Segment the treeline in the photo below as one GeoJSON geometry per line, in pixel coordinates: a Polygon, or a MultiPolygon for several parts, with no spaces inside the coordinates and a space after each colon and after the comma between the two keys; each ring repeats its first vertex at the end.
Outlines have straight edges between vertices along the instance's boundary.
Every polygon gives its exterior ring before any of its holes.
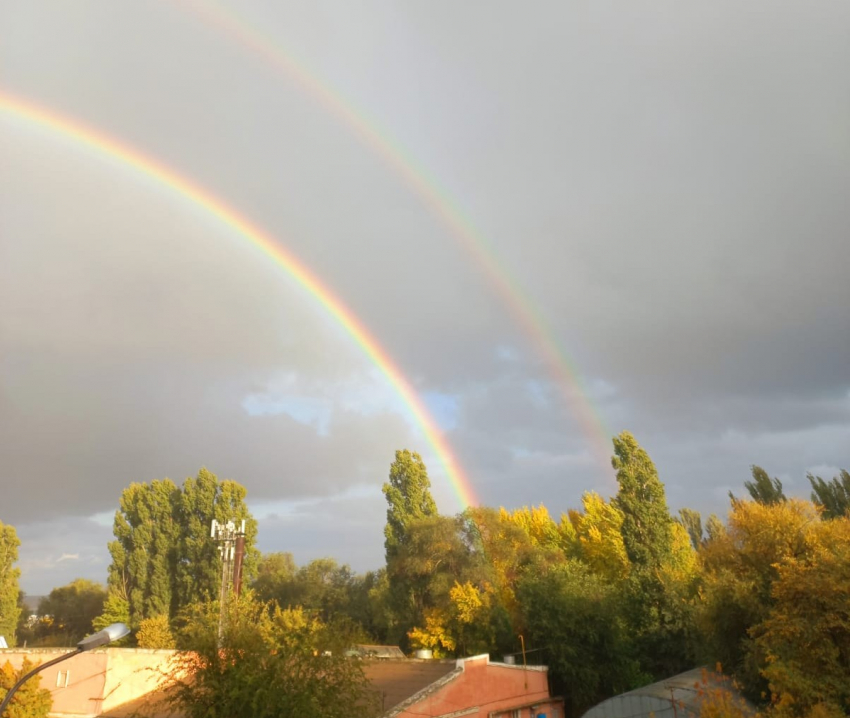
{"type": "MultiPolygon", "coordinates": [[[[850,705],[850,476],[846,471],[830,481],[811,476],[812,502],[785,498],[781,483],[756,466],[745,486],[749,499],[732,496],[727,522],[687,508],[672,516],[653,461],[628,432],[613,439],[618,491],[609,501],[591,491],[582,496],[581,507],[554,518],[543,506],[514,510],[473,507],[456,516],[440,515],[431,496],[427,471],[418,454],[398,451],[386,484],[385,567],[362,575],[328,557],[298,567],[290,553],[258,554],[253,546],[257,528],[244,505],[244,488],[203,471],[179,488],[169,481],[131,485],[122,496],[110,550],[113,559],[102,611],[94,619],[94,628],[121,619],[133,626],[139,646],[187,645],[186,618],[202,601],[217,598],[221,563],[208,531],[210,520],[248,519],[250,556],[245,571],[254,601],[267,604],[273,616],[331,627],[347,641],[397,644],[407,651],[425,647],[440,656],[519,654],[524,640],[527,661],[549,665],[556,691],[565,696],[569,713],[576,716],[601,699],[699,665],[721,663],[754,702],[769,706],[778,718],[847,715],[850,705]]],[[[71,625],[55,608],[62,587],[49,596],[56,625],[71,625]]]]}

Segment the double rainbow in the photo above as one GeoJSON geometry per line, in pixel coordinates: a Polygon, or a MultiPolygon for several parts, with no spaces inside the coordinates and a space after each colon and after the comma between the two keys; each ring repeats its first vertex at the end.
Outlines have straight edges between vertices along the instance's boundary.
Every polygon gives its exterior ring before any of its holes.
{"type": "Polygon", "coordinates": [[[610,480],[610,433],[597,406],[590,401],[588,390],[577,367],[559,341],[541,312],[489,246],[485,237],[461,211],[457,205],[410,153],[366,115],[281,48],[266,35],[233,10],[211,0],[184,2],[181,7],[191,10],[195,16],[244,47],[282,74],[380,157],[395,174],[403,180],[431,211],[483,272],[547,366],[556,386],[578,422],[594,456],[605,477],[610,480]]]}

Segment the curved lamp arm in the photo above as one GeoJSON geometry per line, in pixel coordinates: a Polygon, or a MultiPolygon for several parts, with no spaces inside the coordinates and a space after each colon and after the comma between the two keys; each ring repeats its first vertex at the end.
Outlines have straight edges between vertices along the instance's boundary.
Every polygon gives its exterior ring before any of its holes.
{"type": "Polygon", "coordinates": [[[85,638],[79,642],[75,650],[35,667],[15,683],[0,703],[0,718],[2,718],[4,712],[16,691],[30,678],[37,673],[60,662],[68,659],[83,652],[97,648],[124,637],[131,631],[124,623],[117,623],[111,625],[99,632],[85,638]]]}

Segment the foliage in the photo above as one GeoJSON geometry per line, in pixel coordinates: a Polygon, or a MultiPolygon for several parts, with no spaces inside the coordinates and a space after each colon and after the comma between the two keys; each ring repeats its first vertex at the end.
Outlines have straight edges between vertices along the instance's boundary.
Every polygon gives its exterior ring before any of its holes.
{"type": "Polygon", "coordinates": [[[276,552],[262,555],[258,561],[257,575],[251,586],[259,600],[267,602],[276,599],[283,605],[287,603],[277,598],[282,586],[293,579],[298,569],[292,554],[288,552],[276,552]]]}
{"type": "Polygon", "coordinates": [[[171,614],[172,618],[184,607],[196,602],[218,598],[221,581],[221,563],[218,546],[209,537],[212,518],[221,524],[232,520],[238,525],[244,519],[246,523],[245,552],[243,567],[243,581],[247,585],[254,579],[259,559],[259,552],[256,548],[257,523],[250,513],[245,502],[247,491],[244,486],[232,480],[219,481],[215,474],[203,467],[195,478],[190,477],[185,480],[181,491],[179,512],[181,528],[176,569],[175,602],[171,614]]]}
{"type": "Polygon", "coordinates": [[[13,526],[0,522],[0,636],[4,636],[8,645],[15,646],[16,630],[21,610],[18,602],[19,596],[19,587],[18,583],[20,572],[15,566],[18,558],[18,549],[20,542],[13,526]]]}
{"type": "Polygon", "coordinates": [[[687,530],[693,549],[698,550],[703,541],[703,530],[701,516],[699,512],[688,508],[683,508],[679,510],[679,521],[683,527],[687,530]]]}
{"type": "MultiPolygon", "coordinates": [[[[5,712],[2,718],[46,718],[52,707],[52,698],[49,690],[40,687],[41,675],[37,674],[29,679],[17,690],[5,712]]],[[[25,657],[19,670],[15,671],[7,660],[0,668],[0,700],[4,699],[8,692],[23,676],[37,665],[31,662],[25,657]]]]}
{"type": "Polygon", "coordinates": [[[569,519],[574,528],[576,539],[576,554],[594,573],[611,581],[619,581],[625,579],[629,574],[631,566],[626,550],[622,534],[624,517],[623,512],[612,503],[607,502],[594,492],[587,492],[582,497],[584,512],[570,511],[569,519]]]}
{"type": "Polygon", "coordinates": [[[773,606],[768,618],[752,632],[766,661],[762,673],[768,681],[775,703],[788,715],[803,716],[820,703],[850,709],[850,589],[850,519],[843,518],[823,523],[812,529],[812,550],[801,556],[792,556],[778,567],[778,575],[771,588],[773,606]]]}
{"type": "Polygon", "coordinates": [[[700,699],[699,708],[699,718],[752,718],[753,714],[752,708],[741,696],[734,681],[719,672],[710,672],[703,669],[700,680],[696,687],[700,699]]]}
{"type": "Polygon", "coordinates": [[[692,664],[692,605],[695,592],[695,560],[690,538],[685,528],[670,517],[664,487],[650,458],[630,433],[624,432],[614,439],[614,454],[612,464],[617,471],[619,491],[611,504],[622,513],[621,535],[625,552],[631,565],[624,589],[628,598],[627,622],[638,646],[644,669],[657,679],[683,670],[692,664]]]}
{"type": "MultiPolygon", "coordinates": [[[[102,613],[107,594],[102,585],[87,579],[77,579],[66,585],[53,589],[47,597],[41,600],[38,611],[40,616],[48,616],[52,619],[47,633],[54,646],[73,646],[86,636],[93,632],[93,621],[102,613]]],[[[41,645],[48,645],[42,640],[41,645]]]]}
{"type": "Polygon", "coordinates": [[[386,555],[388,564],[406,541],[409,524],[414,521],[437,515],[437,508],[430,491],[430,481],[427,474],[427,470],[419,454],[405,450],[396,452],[395,459],[390,468],[389,482],[384,484],[382,489],[388,504],[385,538],[386,555]]]}
{"type": "Polygon", "coordinates": [[[238,600],[232,600],[227,606],[222,641],[218,641],[218,606],[214,603],[194,606],[183,638],[194,650],[177,655],[168,680],[173,685],[172,704],[188,718],[229,718],[236,715],[249,715],[253,718],[276,717],[282,715],[308,715],[317,718],[370,718],[376,712],[377,698],[366,679],[360,662],[346,657],[340,645],[333,640],[338,633],[297,609],[282,610],[258,601],[249,592],[238,600]]]}
{"type": "Polygon", "coordinates": [[[127,600],[116,593],[109,591],[107,594],[103,607],[102,613],[92,620],[92,627],[94,631],[99,631],[114,623],[123,623],[129,625],[130,621],[129,608],[129,604],[127,600]]]}
{"type": "Polygon", "coordinates": [[[647,681],[641,674],[622,609],[623,598],[616,587],[597,576],[584,564],[573,560],[550,567],[543,572],[529,571],[520,583],[518,593],[526,615],[529,637],[536,646],[545,649],[544,656],[557,691],[566,696],[568,713],[575,716],[606,697],[628,690],[647,681]]]}
{"type": "Polygon", "coordinates": [[[141,623],[138,631],[136,637],[137,644],[139,648],[157,649],[172,649],[176,647],[176,642],[170,627],[168,618],[165,614],[144,619],[141,623]]]}
{"type": "Polygon", "coordinates": [[[426,596],[428,577],[412,566],[418,559],[417,550],[430,551],[420,535],[415,542],[412,536],[413,527],[421,524],[436,529],[441,526],[435,503],[430,492],[430,482],[425,465],[418,454],[405,450],[397,451],[389,473],[389,482],[384,484],[382,489],[388,504],[386,525],[384,529],[390,615],[388,621],[388,640],[406,644],[407,633],[414,625],[422,622],[424,609],[430,605],[426,596]]]}
{"type": "Polygon", "coordinates": [[[811,553],[817,541],[821,523],[817,509],[808,502],[792,499],[785,502],[766,504],[741,500],[733,502],[726,532],[706,544],[700,554],[702,569],[702,599],[697,615],[697,620],[711,657],[720,661],[739,678],[746,693],[757,701],[767,687],[761,673],[764,658],[753,641],[751,631],[768,617],[774,602],[772,590],[781,566],[792,559],[803,559],[811,553]]]}
{"type": "Polygon", "coordinates": [[[777,478],[771,479],[765,470],[757,465],[752,465],[751,470],[753,481],[745,481],[744,485],[753,500],[759,503],[768,505],[780,503],[787,500],[783,492],[781,481],[777,478]]]}
{"type": "Polygon", "coordinates": [[[712,513],[709,516],[706,522],[706,537],[705,542],[707,543],[720,538],[726,533],[726,527],[719,517],[712,513]]]}
{"type": "Polygon", "coordinates": [[[673,541],[673,522],[667,506],[664,486],[659,479],[653,462],[629,432],[623,432],[613,440],[615,454],[611,462],[617,472],[618,492],[612,504],[624,514],[621,532],[626,553],[631,563],[637,567],[658,567],[669,558],[673,541]]]}
{"type": "Polygon", "coordinates": [[[811,498],[814,503],[822,508],[824,517],[829,518],[834,518],[842,516],[847,516],[850,511],[850,472],[841,469],[840,474],[828,482],[817,476],[807,475],[813,490],[811,498]]]}
{"type": "Polygon", "coordinates": [[[132,484],[122,493],[113,528],[115,539],[108,545],[112,558],[108,579],[109,592],[127,601],[130,627],[137,628],[145,618],[166,614],[172,621],[182,608],[195,601],[216,597],[221,578],[221,562],[217,545],[208,537],[212,518],[220,522],[246,520],[246,550],[243,574],[248,580],[255,574],[258,552],[255,547],[257,527],[245,504],[246,489],[232,480],[219,481],[209,470],[201,469],[196,478],[188,478],[181,489],[168,479],[132,484]]]}

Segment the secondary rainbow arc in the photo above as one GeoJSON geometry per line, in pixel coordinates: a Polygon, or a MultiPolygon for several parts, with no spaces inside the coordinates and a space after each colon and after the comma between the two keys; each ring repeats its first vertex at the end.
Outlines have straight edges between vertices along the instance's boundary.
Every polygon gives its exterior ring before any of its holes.
{"type": "Polygon", "coordinates": [[[478,503],[469,479],[424,402],[387,352],[370,333],[360,319],[305,265],[275,240],[271,235],[207,190],[156,159],[116,139],[68,117],[0,90],[0,112],[32,124],[100,153],[140,173],[202,209],[249,242],[273,261],[309,293],[344,329],[393,387],[418,425],[442,466],[462,508],[478,503]]]}
{"type": "Polygon", "coordinates": [[[326,83],[321,81],[260,31],[229,9],[211,1],[202,3],[190,2],[183,4],[203,20],[235,39],[285,75],[301,90],[352,131],[363,143],[381,156],[386,163],[424,202],[481,269],[502,299],[514,319],[530,339],[547,366],[559,391],[572,411],[590,445],[591,451],[610,480],[610,433],[599,410],[594,406],[580,373],[539,309],[488,245],[485,237],[462,212],[428,172],[418,164],[402,146],[326,83]]]}

